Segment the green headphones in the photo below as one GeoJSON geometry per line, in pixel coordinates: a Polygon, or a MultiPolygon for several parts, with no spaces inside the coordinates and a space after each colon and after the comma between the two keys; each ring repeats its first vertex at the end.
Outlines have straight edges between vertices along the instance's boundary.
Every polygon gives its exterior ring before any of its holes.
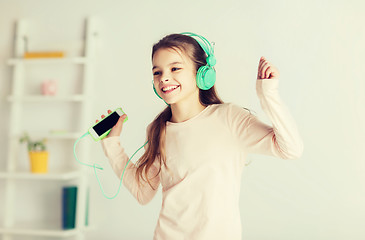
{"type": "MultiPolygon", "coordinates": [[[[214,55],[214,47],[212,47],[208,40],[202,36],[189,32],[182,32],[184,33],[179,33],[181,34],[193,37],[197,37],[198,39],[194,38],[199,44],[208,56],[206,59],[207,64],[205,66],[201,66],[197,71],[196,80],[198,88],[204,90],[209,90],[215,84],[216,78],[216,72],[214,68],[213,67],[216,63],[216,59],[214,55]],[[198,41],[199,38],[202,41],[198,41]]],[[[162,99],[158,94],[153,83],[153,88],[155,93],[158,97],[162,99]]]]}

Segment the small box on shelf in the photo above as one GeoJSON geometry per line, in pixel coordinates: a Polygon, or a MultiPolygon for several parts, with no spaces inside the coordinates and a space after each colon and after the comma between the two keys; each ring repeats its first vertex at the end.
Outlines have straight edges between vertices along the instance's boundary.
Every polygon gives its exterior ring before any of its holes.
{"type": "Polygon", "coordinates": [[[61,51],[53,51],[51,52],[26,52],[24,53],[24,57],[25,59],[42,58],[63,58],[65,54],[61,51]]]}

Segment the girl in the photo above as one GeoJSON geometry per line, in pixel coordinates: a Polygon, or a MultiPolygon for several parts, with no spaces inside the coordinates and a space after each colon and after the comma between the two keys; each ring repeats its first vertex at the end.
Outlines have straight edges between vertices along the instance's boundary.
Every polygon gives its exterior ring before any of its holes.
{"type": "MultiPolygon", "coordinates": [[[[147,204],[155,195],[160,185],[162,186],[163,202],[154,235],[154,240],[177,240],[181,239],[198,240],[226,239],[235,240],[241,239],[241,224],[239,206],[240,184],[241,176],[247,154],[252,153],[270,155],[285,159],[295,159],[301,157],[303,145],[295,123],[287,108],[279,97],[278,88],[279,71],[263,57],[260,59],[256,83],[256,91],[263,109],[272,122],[273,126],[266,125],[248,110],[231,103],[223,103],[216,93],[214,86],[204,90],[197,87],[197,73],[199,68],[206,66],[211,70],[214,65],[212,48],[203,48],[202,37],[197,35],[172,34],[166,36],[152,47],[153,84],[156,94],[169,105],[161,112],[147,128],[147,143],[143,156],[134,164],[130,161],[124,173],[123,184],[141,204],[147,204]]],[[[103,149],[117,175],[121,177],[123,170],[129,159],[120,143],[120,136],[126,115],[123,115],[107,137],[102,140],[103,149]]]]}

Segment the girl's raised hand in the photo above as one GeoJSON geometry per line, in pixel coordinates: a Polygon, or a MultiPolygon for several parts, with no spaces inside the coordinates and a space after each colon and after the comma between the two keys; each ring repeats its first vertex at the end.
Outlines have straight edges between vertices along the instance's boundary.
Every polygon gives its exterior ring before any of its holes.
{"type": "MultiPolygon", "coordinates": [[[[120,136],[120,135],[122,131],[124,120],[127,116],[126,114],[123,114],[119,119],[115,126],[114,126],[110,132],[107,136],[107,137],[120,136]]],[[[108,109],[108,114],[109,114],[113,111],[109,110],[108,109]]],[[[102,115],[101,118],[104,119],[105,117],[105,115],[102,115]]],[[[96,123],[100,121],[98,120],[96,120],[96,123]]]]}
{"type": "Polygon", "coordinates": [[[260,60],[259,64],[258,71],[257,79],[270,79],[279,78],[279,74],[280,76],[278,69],[269,62],[263,57],[261,57],[260,60]]]}

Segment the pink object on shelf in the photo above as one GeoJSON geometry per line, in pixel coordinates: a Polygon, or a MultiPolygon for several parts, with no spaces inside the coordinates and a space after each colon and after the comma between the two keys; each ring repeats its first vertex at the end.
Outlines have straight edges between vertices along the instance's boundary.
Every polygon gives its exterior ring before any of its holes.
{"type": "Polygon", "coordinates": [[[42,94],[45,95],[55,95],[57,92],[57,82],[54,80],[47,80],[42,83],[42,94]]]}

